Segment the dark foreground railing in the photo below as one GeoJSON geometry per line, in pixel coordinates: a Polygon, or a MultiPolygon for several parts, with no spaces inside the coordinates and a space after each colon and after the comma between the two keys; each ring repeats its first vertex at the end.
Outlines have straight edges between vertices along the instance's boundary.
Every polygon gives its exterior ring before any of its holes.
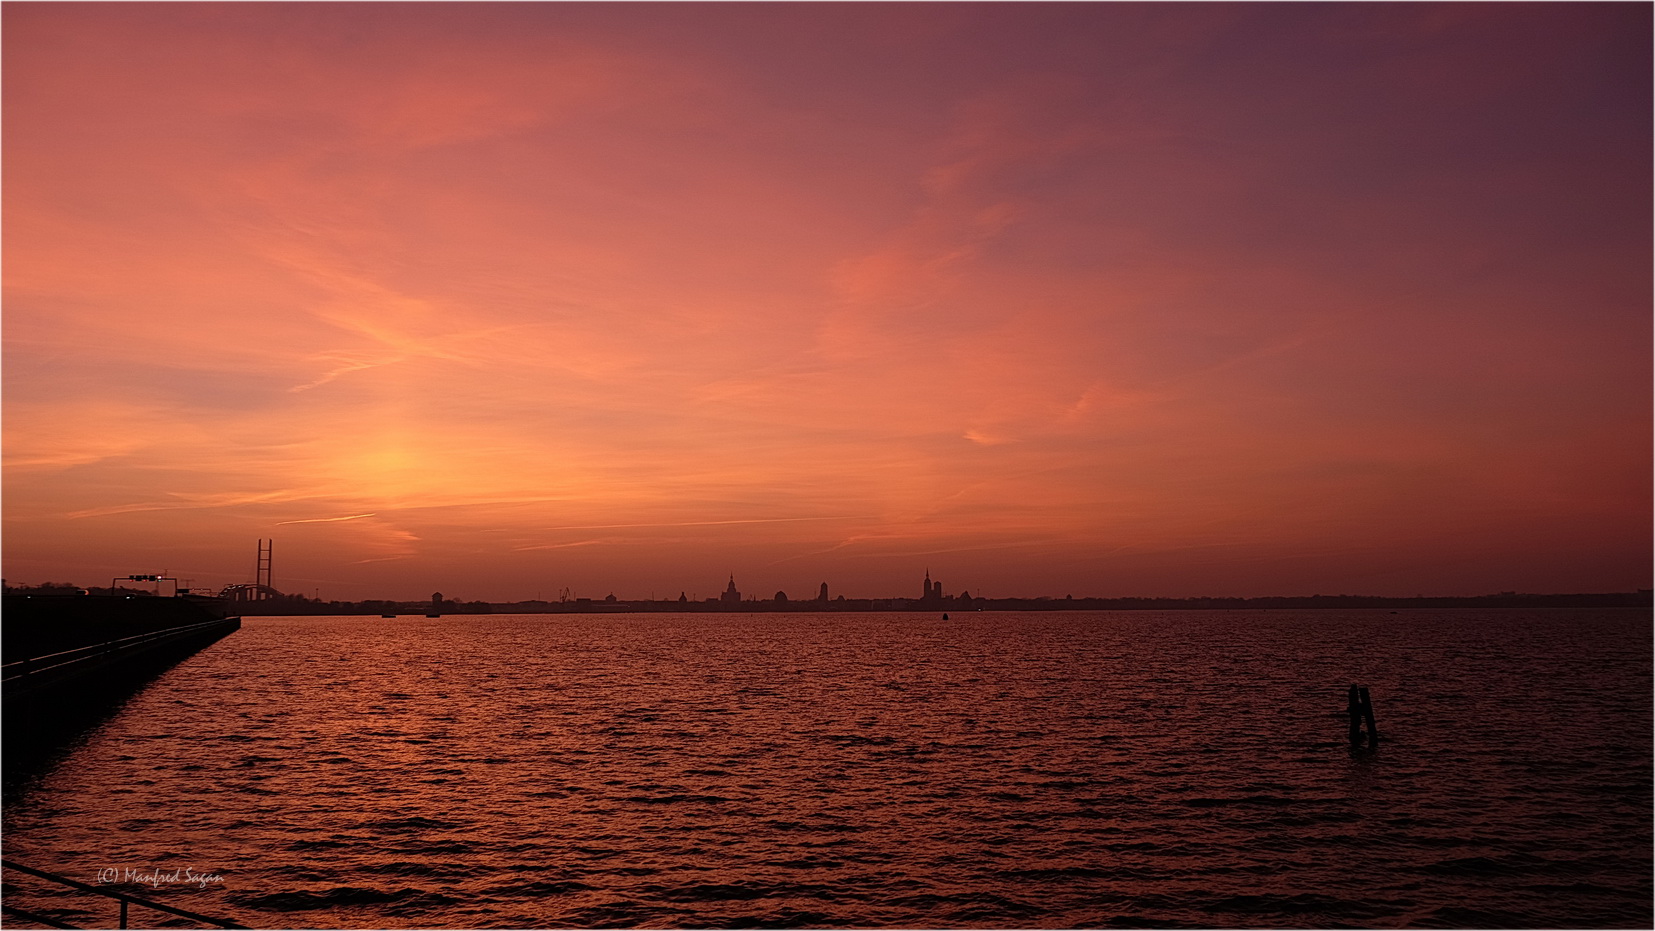
{"type": "MultiPolygon", "coordinates": [[[[0,867],[34,876],[87,893],[119,901],[119,929],[129,928],[128,919],[129,905],[136,905],[220,928],[241,929],[247,927],[228,920],[199,914],[135,896],[90,885],[45,871],[32,868],[7,860],[0,860],[0,867]]],[[[57,928],[73,929],[78,927],[8,904],[0,905],[5,914],[57,928]]],[[[108,927],[100,922],[99,927],[108,927]]]]}
{"type": "Polygon", "coordinates": [[[17,685],[26,681],[25,677],[65,670],[88,661],[151,643],[174,640],[215,629],[239,629],[239,618],[215,620],[156,631],[51,654],[9,662],[0,667],[0,679],[7,685],[17,685]]]}

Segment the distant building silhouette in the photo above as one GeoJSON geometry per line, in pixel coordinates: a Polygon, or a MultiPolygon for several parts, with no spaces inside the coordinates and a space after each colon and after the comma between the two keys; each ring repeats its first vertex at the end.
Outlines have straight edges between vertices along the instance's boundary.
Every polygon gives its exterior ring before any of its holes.
{"type": "Polygon", "coordinates": [[[722,594],[719,599],[720,603],[725,604],[739,604],[741,599],[740,593],[736,588],[732,574],[727,588],[722,594]]]}
{"type": "Polygon", "coordinates": [[[785,603],[789,601],[785,591],[778,591],[775,593],[774,600],[778,603],[785,603]]]}
{"type": "Polygon", "coordinates": [[[826,582],[821,583],[818,601],[822,603],[827,603],[829,600],[828,586],[826,582]]]}
{"type": "Polygon", "coordinates": [[[687,603],[688,601],[687,596],[685,592],[682,591],[678,600],[681,603],[687,603]]]}
{"type": "Polygon", "coordinates": [[[921,597],[921,601],[928,604],[939,602],[943,599],[942,585],[940,581],[933,583],[927,568],[923,586],[923,593],[921,597]]]}

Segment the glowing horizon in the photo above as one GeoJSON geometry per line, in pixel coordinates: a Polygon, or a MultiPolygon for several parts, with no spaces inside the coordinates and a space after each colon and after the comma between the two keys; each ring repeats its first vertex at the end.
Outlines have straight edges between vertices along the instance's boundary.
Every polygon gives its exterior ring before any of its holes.
{"type": "Polygon", "coordinates": [[[567,587],[583,595],[716,594],[733,571],[745,592],[901,596],[927,567],[953,594],[1147,596],[1621,591],[1649,587],[1651,558],[1650,11],[1646,5],[1233,5],[153,4],[11,4],[4,6],[4,552],[8,582],[90,582],[164,567],[207,588],[251,579],[255,539],[278,539],[277,586],[328,597],[515,601],[567,587]]]}

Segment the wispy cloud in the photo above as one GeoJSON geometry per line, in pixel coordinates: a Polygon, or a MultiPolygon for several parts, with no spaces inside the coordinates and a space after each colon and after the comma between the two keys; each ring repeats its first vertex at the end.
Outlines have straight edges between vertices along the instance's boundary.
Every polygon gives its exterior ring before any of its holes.
{"type": "Polygon", "coordinates": [[[548,532],[578,530],[670,528],[688,527],[794,523],[820,521],[836,521],[874,519],[870,514],[861,516],[834,516],[734,519],[718,520],[616,524],[578,525],[543,528],[548,532]]]}
{"type": "Polygon", "coordinates": [[[341,376],[352,372],[361,371],[402,362],[407,360],[407,356],[397,356],[389,358],[371,361],[348,362],[331,369],[312,381],[290,387],[288,391],[295,392],[306,391],[328,383],[341,376]]]}
{"type": "Polygon", "coordinates": [[[326,523],[356,520],[378,516],[374,513],[366,513],[354,515],[337,517],[288,520],[275,522],[277,526],[291,524],[316,523],[326,523]]]}
{"type": "Polygon", "coordinates": [[[599,539],[575,541],[563,543],[542,544],[526,545],[514,547],[514,551],[521,552],[525,551],[550,550],[614,544],[620,540],[612,539],[599,539]]]}
{"type": "MultiPolygon", "coordinates": [[[[1648,16],[1639,6],[1501,8],[1449,17],[1425,8],[1259,10],[1079,4],[1026,14],[973,5],[789,10],[798,30],[725,8],[673,12],[672,28],[643,28],[630,8],[434,5],[412,19],[397,5],[187,5],[6,5],[5,543],[7,559],[58,559],[57,579],[160,548],[282,534],[284,564],[306,579],[340,564],[387,595],[450,574],[504,590],[560,571],[585,590],[646,573],[678,588],[742,565],[804,576],[831,564],[849,588],[935,557],[1020,588],[1009,580],[1178,579],[1180,552],[1257,568],[1260,554],[1331,552],[1353,537],[1390,547],[1342,564],[1357,579],[1381,558],[1428,573],[1451,560],[1487,588],[1646,584],[1649,512],[1648,208],[1624,193],[1647,185],[1647,107],[1633,94],[1648,65],[1616,52],[1648,16]],[[1134,560],[1135,576],[1099,574],[1107,560],[1134,560]]],[[[245,554],[190,555],[239,579],[245,554]]]]}
{"type": "Polygon", "coordinates": [[[153,511],[171,511],[228,508],[307,500],[315,496],[289,491],[257,493],[192,494],[173,492],[170,500],[140,502],[81,510],[63,514],[66,519],[81,519],[153,511]]]}

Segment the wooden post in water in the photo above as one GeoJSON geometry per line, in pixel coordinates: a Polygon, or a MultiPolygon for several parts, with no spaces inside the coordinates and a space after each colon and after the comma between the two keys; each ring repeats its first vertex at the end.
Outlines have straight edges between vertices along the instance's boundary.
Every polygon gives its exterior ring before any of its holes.
{"type": "Polygon", "coordinates": [[[1368,687],[1351,684],[1348,691],[1349,741],[1352,748],[1360,747],[1362,743],[1362,724],[1366,722],[1368,749],[1377,749],[1379,739],[1370,695],[1368,687]]]}
{"type": "Polygon", "coordinates": [[[1369,749],[1377,749],[1379,742],[1379,735],[1377,730],[1373,708],[1368,687],[1360,687],[1360,697],[1363,717],[1367,728],[1369,749]]]}

